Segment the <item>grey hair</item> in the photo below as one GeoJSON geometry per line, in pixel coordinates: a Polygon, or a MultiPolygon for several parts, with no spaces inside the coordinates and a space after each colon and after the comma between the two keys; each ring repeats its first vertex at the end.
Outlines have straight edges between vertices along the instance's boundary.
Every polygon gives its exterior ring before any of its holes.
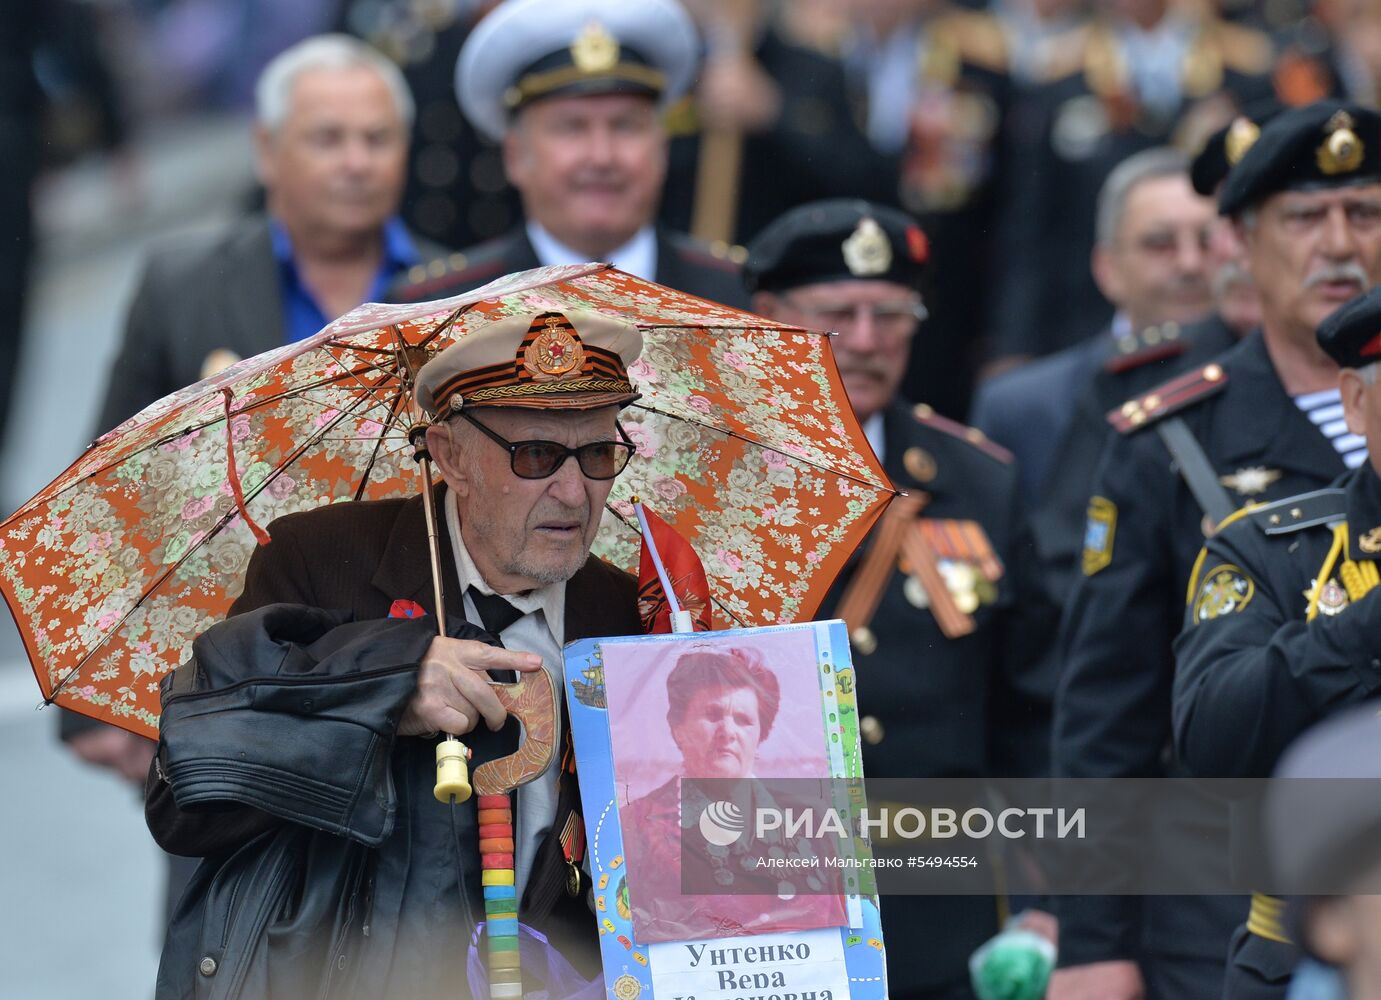
{"type": "Polygon", "coordinates": [[[397,65],[367,44],[351,36],[342,34],[326,34],[309,38],[279,53],[262,71],[255,85],[256,118],[259,125],[272,132],[281,126],[289,114],[294,84],[302,73],[315,70],[339,70],[365,68],[374,70],[388,87],[402,121],[410,128],[414,118],[415,105],[407,83],[397,65]]]}
{"type": "Polygon", "coordinates": [[[1155,147],[1132,155],[1123,160],[1111,171],[1099,192],[1096,213],[1096,244],[1110,248],[1116,241],[1131,192],[1140,184],[1149,180],[1176,175],[1188,176],[1189,158],[1180,151],[1167,147],[1155,147]]]}
{"type": "Polygon", "coordinates": [[[1374,385],[1377,383],[1378,371],[1378,367],[1381,366],[1381,362],[1373,362],[1359,368],[1354,369],[1362,382],[1368,385],[1374,385]]]}

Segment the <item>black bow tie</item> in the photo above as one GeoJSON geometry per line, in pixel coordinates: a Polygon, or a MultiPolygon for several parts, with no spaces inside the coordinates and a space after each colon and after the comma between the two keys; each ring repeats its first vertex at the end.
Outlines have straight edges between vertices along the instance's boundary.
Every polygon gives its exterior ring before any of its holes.
{"type": "Polygon", "coordinates": [[[500,633],[526,614],[514,606],[502,596],[494,594],[484,594],[472,585],[467,591],[477,610],[484,628],[497,639],[500,633]]]}
{"type": "MultiPolygon", "coordinates": [[[[502,646],[503,644],[499,636],[502,631],[522,617],[524,613],[514,606],[502,596],[494,594],[483,594],[476,587],[472,586],[466,591],[474,604],[485,630],[491,634],[496,644],[502,646]]],[[[514,683],[517,679],[515,671],[503,670],[490,670],[489,674],[492,680],[502,683],[514,683]]]]}

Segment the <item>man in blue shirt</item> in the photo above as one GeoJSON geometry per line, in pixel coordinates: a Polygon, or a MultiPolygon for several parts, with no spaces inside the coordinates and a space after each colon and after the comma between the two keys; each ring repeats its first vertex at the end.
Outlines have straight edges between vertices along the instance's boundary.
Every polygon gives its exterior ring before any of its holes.
{"type": "Polygon", "coordinates": [[[266,67],[256,86],[255,159],[266,197],[264,213],[249,216],[216,233],[178,240],[152,253],[127,315],[123,339],[95,430],[104,432],[166,394],[205,378],[237,360],[307,337],[362,302],[383,300],[384,288],[424,256],[395,215],[404,185],[413,101],[397,67],[356,39],[333,34],[309,39],[283,52],[266,67]]]}
{"type": "MultiPolygon", "coordinates": [[[[256,86],[255,164],[266,193],[266,209],[215,233],[177,240],[151,254],[126,318],[123,340],[97,421],[96,433],[108,431],[152,402],[242,359],[307,337],[362,302],[383,300],[383,289],[422,257],[395,214],[403,188],[413,103],[402,76],[393,64],[354,38],[334,35],[311,38],[283,52],[266,67],[256,86]]],[[[108,767],[132,781],[142,781],[155,744],[131,734],[63,712],[60,733],[82,760],[108,767]]]]}

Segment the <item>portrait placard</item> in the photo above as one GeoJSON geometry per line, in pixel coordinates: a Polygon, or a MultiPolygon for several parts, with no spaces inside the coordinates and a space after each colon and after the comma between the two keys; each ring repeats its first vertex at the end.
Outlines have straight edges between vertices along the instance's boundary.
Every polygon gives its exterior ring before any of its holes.
{"type": "Polygon", "coordinates": [[[764,989],[825,990],[837,998],[841,982],[853,997],[885,997],[884,953],[876,897],[859,891],[870,883],[831,865],[808,839],[781,834],[766,846],[745,829],[746,816],[833,807],[844,816],[862,802],[809,802],[812,788],[827,796],[840,778],[862,778],[853,672],[844,625],[837,621],[752,629],[579,641],[566,648],[566,680],[606,985],[621,1000],[653,994],[701,996],[709,982],[737,995],[763,978],[764,989]]]}

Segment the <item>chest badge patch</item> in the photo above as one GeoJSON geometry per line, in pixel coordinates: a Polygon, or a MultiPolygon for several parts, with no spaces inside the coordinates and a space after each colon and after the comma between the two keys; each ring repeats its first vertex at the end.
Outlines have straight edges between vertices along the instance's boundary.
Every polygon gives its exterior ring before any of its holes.
{"type": "Polygon", "coordinates": [[[1082,571],[1085,576],[1092,576],[1111,563],[1118,507],[1111,501],[1098,495],[1089,499],[1082,557],[1082,571]]]}
{"type": "Polygon", "coordinates": [[[1242,611],[1250,602],[1254,594],[1254,583],[1236,566],[1228,564],[1219,566],[1205,574],[1194,599],[1193,612],[1193,622],[1197,624],[1230,614],[1242,611]]]}
{"type": "Polygon", "coordinates": [[[1242,468],[1233,473],[1219,477],[1223,486],[1236,491],[1240,496],[1249,497],[1261,494],[1282,477],[1280,470],[1258,466],[1242,468]]]}
{"type": "MultiPolygon", "coordinates": [[[[1317,602],[1318,613],[1329,616],[1339,615],[1350,604],[1350,598],[1346,589],[1338,580],[1331,578],[1318,589],[1317,602]]],[[[1311,582],[1311,587],[1305,591],[1306,598],[1312,603],[1315,597],[1315,589],[1318,585],[1317,580],[1311,582]]]]}

